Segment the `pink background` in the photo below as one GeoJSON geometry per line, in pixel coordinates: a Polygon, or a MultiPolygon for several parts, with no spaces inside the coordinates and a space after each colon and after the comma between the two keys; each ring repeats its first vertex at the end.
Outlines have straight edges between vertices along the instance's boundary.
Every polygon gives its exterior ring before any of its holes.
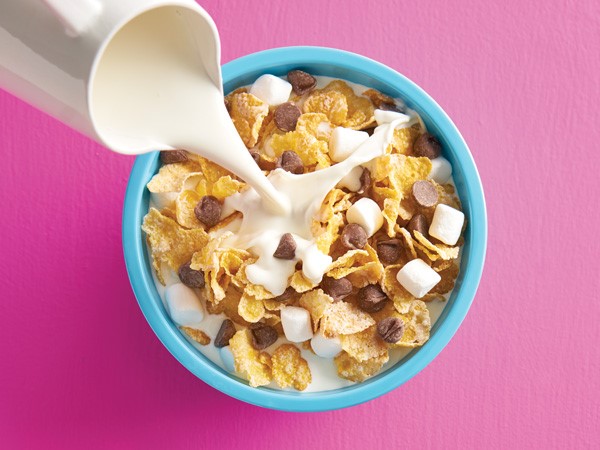
{"type": "Polygon", "coordinates": [[[427,90],[452,117],[471,147],[485,186],[490,224],[488,257],[480,289],[468,317],[451,343],[431,365],[403,387],[370,403],[342,411],[311,414],[281,413],[243,404],[203,384],[171,357],[147,325],[131,292],[124,265],[120,237],[122,199],[133,158],[112,154],[4,92],[0,92],[0,139],[4,166],[0,176],[3,216],[0,222],[0,357],[0,440],[8,448],[291,448],[551,448],[593,447],[600,444],[600,305],[598,177],[594,169],[600,164],[599,74],[600,8],[597,1],[481,2],[380,1],[370,10],[363,1],[321,1],[286,2],[205,0],[203,4],[214,17],[223,38],[223,62],[268,47],[303,44],[331,46],[365,54],[399,70],[427,90]]]}

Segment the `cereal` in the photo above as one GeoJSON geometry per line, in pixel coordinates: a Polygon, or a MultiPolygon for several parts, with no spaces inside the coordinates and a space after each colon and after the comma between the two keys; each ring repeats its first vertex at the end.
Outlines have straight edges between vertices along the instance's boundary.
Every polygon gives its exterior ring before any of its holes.
{"type": "Polygon", "coordinates": [[[229,111],[233,122],[246,147],[251,148],[257,143],[262,124],[269,111],[267,104],[250,93],[241,92],[230,97],[229,102],[229,111]]]}
{"type": "MultiPolygon", "coordinates": [[[[457,219],[463,212],[451,179],[452,167],[442,156],[439,140],[427,132],[421,119],[401,102],[371,88],[359,95],[344,80],[332,80],[318,90],[316,78],[302,70],[291,70],[285,80],[267,74],[251,87],[254,95],[241,87],[225,97],[225,104],[235,126],[255,163],[267,175],[279,168],[296,175],[274,174],[273,180],[320,179],[314,172],[329,168],[340,176],[312,215],[305,214],[306,223],[291,222],[274,233],[266,224],[257,230],[257,239],[268,236],[268,252],[258,252],[253,236],[244,235],[248,210],[241,210],[238,202],[252,193],[246,183],[221,166],[183,149],[160,152],[161,168],[148,184],[155,208],[150,208],[143,224],[157,277],[162,284],[168,281],[168,306],[185,293],[196,301],[198,310],[193,322],[171,312],[182,333],[202,346],[213,345],[223,354],[230,354],[235,371],[253,387],[269,385],[273,380],[280,389],[315,390],[314,379],[324,376],[321,368],[311,374],[311,367],[321,359],[327,364],[334,363],[340,378],[359,383],[379,373],[389,359],[401,354],[401,348],[421,347],[429,338],[432,324],[428,307],[442,306],[454,287],[459,272],[463,222],[454,219],[452,233],[446,233],[441,213],[450,210],[457,219]],[[363,150],[376,125],[384,128],[397,119],[389,144],[371,161],[352,167],[344,161],[363,150]],[[255,264],[270,277],[270,266],[261,266],[267,257],[274,268],[286,266],[287,286],[279,296],[257,282],[255,264]],[[438,282],[432,287],[408,282],[401,269],[417,264],[438,282]],[[222,314],[221,326],[211,344],[212,331],[202,329],[207,314],[222,314]],[[319,271],[307,264],[309,253],[321,264],[319,271]],[[309,362],[302,357],[303,351],[312,352],[309,362]],[[174,297],[174,285],[181,289],[180,295],[174,297]],[[434,232],[429,233],[438,209],[434,232]],[[176,273],[181,283],[172,284],[176,273]]],[[[279,294],[284,285],[271,285],[266,278],[261,281],[279,294]]]]}
{"type": "Polygon", "coordinates": [[[187,230],[181,227],[173,220],[161,214],[158,210],[151,208],[144,220],[142,228],[146,234],[151,250],[154,269],[160,282],[164,285],[164,280],[161,269],[161,264],[165,264],[173,270],[178,270],[181,265],[189,261],[194,253],[198,251],[204,247],[208,241],[208,235],[201,229],[187,230]]]}
{"type": "Polygon", "coordinates": [[[352,357],[358,361],[364,361],[375,358],[379,358],[388,354],[388,349],[384,342],[378,334],[379,325],[375,326],[372,326],[360,332],[348,335],[341,335],[340,337],[342,349],[352,357]]]}
{"type": "Polygon", "coordinates": [[[326,337],[332,337],[344,334],[351,334],[359,332],[367,328],[375,323],[371,316],[360,310],[355,306],[343,301],[331,304],[326,307],[321,320],[321,329],[326,337]]]}
{"type": "Polygon", "coordinates": [[[283,344],[275,350],[271,358],[273,379],[282,388],[293,386],[297,390],[302,391],[306,389],[312,380],[310,369],[307,362],[301,356],[301,352],[296,346],[289,344],[283,344]]]}
{"type": "Polygon", "coordinates": [[[272,378],[271,363],[271,357],[266,353],[260,352],[253,347],[251,343],[250,330],[240,330],[233,336],[229,342],[231,352],[233,353],[236,372],[245,377],[249,382],[252,387],[262,386],[269,384],[272,378]]]}
{"type": "Polygon", "coordinates": [[[210,344],[211,340],[209,336],[204,333],[203,331],[195,329],[190,327],[183,326],[179,328],[187,335],[196,342],[204,346],[210,344]]]}
{"type": "Polygon", "coordinates": [[[390,359],[388,354],[378,357],[366,360],[361,362],[353,358],[346,352],[342,352],[336,357],[334,359],[338,374],[341,377],[356,382],[361,382],[371,377],[380,371],[383,365],[390,359]]]}

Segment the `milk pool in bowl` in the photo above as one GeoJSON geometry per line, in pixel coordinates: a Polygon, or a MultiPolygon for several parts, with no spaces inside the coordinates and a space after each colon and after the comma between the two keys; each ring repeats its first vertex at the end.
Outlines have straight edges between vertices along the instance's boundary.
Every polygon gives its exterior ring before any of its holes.
{"type": "MultiPolygon", "coordinates": [[[[300,68],[309,72],[357,82],[406,101],[407,105],[418,111],[430,132],[442,141],[445,156],[450,160],[454,168],[456,187],[469,224],[465,232],[465,243],[461,263],[461,271],[454,291],[447,302],[429,305],[433,326],[430,340],[421,348],[415,350],[405,357],[408,351],[395,351],[386,365],[387,370],[364,382],[354,385],[338,377],[331,360],[323,360],[306,351],[302,355],[309,363],[313,372],[313,383],[303,393],[282,391],[269,388],[251,388],[234,376],[225,371],[217,349],[209,345],[204,348],[186,340],[169,319],[161,299],[163,286],[155,284],[148,255],[140,229],[141,219],[148,209],[148,194],[143,187],[157,170],[157,154],[148,155],[138,158],[129,184],[124,213],[124,246],[129,275],[139,303],[151,326],[168,349],[190,370],[209,384],[235,397],[248,402],[272,408],[299,411],[314,411],[340,408],[372,399],[400,385],[416,374],[441,351],[457,329],[471,304],[481,273],[485,251],[486,237],[485,207],[480,183],[471,155],[455,127],[439,107],[418,87],[394,71],[366,58],[332,49],[297,47],[271,50],[242,58],[224,66],[225,91],[229,92],[240,86],[250,84],[264,72],[283,76],[289,70],[300,68]],[[203,350],[211,363],[202,356],[203,350]]],[[[222,318],[207,316],[206,331],[213,339],[222,318]]]]}

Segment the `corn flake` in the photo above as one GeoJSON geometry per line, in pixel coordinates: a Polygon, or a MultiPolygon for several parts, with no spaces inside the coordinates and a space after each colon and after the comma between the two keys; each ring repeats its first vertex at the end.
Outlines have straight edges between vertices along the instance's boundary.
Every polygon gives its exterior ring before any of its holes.
{"type": "Polygon", "coordinates": [[[412,348],[421,346],[429,339],[431,328],[431,321],[428,308],[424,302],[420,300],[413,300],[407,313],[398,315],[404,321],[404,333],[400,341],[394,344],[391,344],[392,347],[407,347],[412,348]]]}
{"type": "Polygon", "coordinates": [[[438,255],[444,260],[450,260],[458,258],[459,252],[459,246],[454,247],[443,244],[434,244],[428,240],[425,236],[416,229],[414,232],[415,239],[421,244],[428,250],[438,255]]]}
{"type": "Polygon", "coordinates": [[[240,299],[238,306],[238,312],[241,317],[246,321],[250,323],[255,323],[260,321],[265,315],[265,306],[261,300],[257,300],[248,295],[244,291],[244,293],[240,299]]]}
{"type": "Polygon", "coordinates": [[[342,378],[355,382],[361,382],[371,377],[380,371],[383,366],[389,359],[389,355],[386,354],[378,357],[363,361],[359,361],[353,358],[347,352],[341,352],[334,360],[338,374],[342,378]]]}
{"type": "Polygon", "coordinates": [[[182,189],[187,178],[192,175],[203,175],[200,173],[201,167],[196,163],[188,160],[187,162],[168,164],[161,167],[156,175],[155,174],[147,185],[148,190],[153,193],[178,192],[182,189]]]}
{"type": "Polygon", "coordinates": [[[164,279],[161,270],[161,263],[164,263],[173,270],[177,271],[181,265],[188,262],[196,252],[203,248],[208,243],[208,236],[204,230],[200,229],[187,230],[179,226],[176,221],[163,215],[159,211],[151,207],[144,219],[142,229],[146,234],[150,246],[153,262],[153,266],[160,282],[164,285],[164,279]]]}
{"type": "Polygon", "coordinates": [[[354,305],[343,301],[327,305],[322,317],[320,327],[323,333],[327,337],[333,337],[344,334],[353,334],[361,331],[375,324],[371,316],[364,312],[354,305]]]}
{"type": "Polygon", "coordinates": [[[280,388],[284,388],[292,386],[297,390],[302,391],[306,389],[312,380],[310,369],[306,360],[301,357],[301,352],[296,346],[289,344],[283,344],[275,350],[271,358],[272,368],[272,374],[273,378],[280,388]]]}
{"type": "Polygon", "coordinates": [[[333,304],[333,299],[322,290],[321,289],[317,289],[304,293],[299,300],[299,305],[309,311],[313,324],[313,331],[316,332],[319,327],[319,322],[324,315],[329,305],[333,304]]]}
{"type": "Polygon", "coordinates": [[[232,120],[236,128],[246,147],[251,148],[255,146],[258,140],[262,124],[269,111],[268,105],[258,98],[249,93],[242,92],[232,95],[229,99],[229,112],[232,120]]]}
{"type": "Polygon", "coordinates": [[[229,341],[230,349],[234,357],[235,370],[249,381],[250,386],[255,387],[269,384],[272,378],[271,363],[269,355],[264,352],[260,352],[252,347],[250,334],[249,330],[245,329],[237,332],[229,341]]]}
{"type": "Polygon", "coordinates": [[[203,346],[208,345],[211,341],[210,337],[203,332],[203,331],[188,327],[183,326],[179,328],[186,333],[189,337],[198,343],[203,346]]]}
{"type": "Polygon", "coordinates": [[[361,287],[378,282],[382,278],[384,267],[379,261],[377,253],[368,243],[364,250],[352,250],[347,252],[334,261],[329,268],[327,274],[330,277],[337,279],[347,277],[355,287],[361,287]]]}
{"type": "Polygon", "coordinates": [[[358,361],[364,361],[375,358],[378,358],[388,354],[387,346],[382,339],[378,335],[376,326],[372,326],[360,332],[348,335],[341,335],[340,338],[342,349],[352,357],[358,361]]]}

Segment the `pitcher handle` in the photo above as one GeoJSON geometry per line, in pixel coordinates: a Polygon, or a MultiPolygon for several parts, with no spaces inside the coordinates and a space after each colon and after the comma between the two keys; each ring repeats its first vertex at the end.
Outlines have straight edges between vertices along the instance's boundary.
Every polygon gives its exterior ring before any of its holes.
{"type": "Polygon", "coordinates": [[[72,37],[78,36],[90,26],[100,14],[102,10],[102,4],[97,0],[41,0],[61,22],[65,28],[66,34],[72,37]]]}

